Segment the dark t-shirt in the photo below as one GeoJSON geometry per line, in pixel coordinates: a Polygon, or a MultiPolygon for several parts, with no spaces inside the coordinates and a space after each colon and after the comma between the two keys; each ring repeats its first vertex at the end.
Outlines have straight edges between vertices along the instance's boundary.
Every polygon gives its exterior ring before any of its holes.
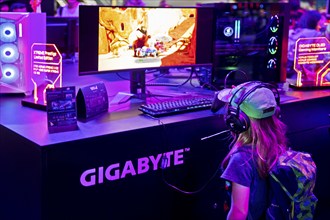
{"type": "Polygon", "coordinates": [[[252,147],[244,146],[231,155],[228,165],[220,177],[227,180],[250,188],[249,211],[248,216],[248,220],[257,220],[264,219],[264,214],[266,209],[267,199],[267,182],[259,176],[254,160],[252,158],[252,147]]]}

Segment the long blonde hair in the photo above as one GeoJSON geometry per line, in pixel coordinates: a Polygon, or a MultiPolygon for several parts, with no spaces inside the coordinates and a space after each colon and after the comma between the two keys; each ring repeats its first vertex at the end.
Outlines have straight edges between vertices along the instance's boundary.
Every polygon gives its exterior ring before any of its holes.
{"type": "Polygon", "coordinates": [[[258,171],[260,176],[264,178],[268,175],[269,171],[274,165],[276,163],[279,156],[281,154],[287,149],[286,126],[278,117],[275,113],[273,116],[261,119],[256,119],[250,118],[250,126],[248,130],[240,134],[235,138],[237,134],[233,134],[235,143],[234,142],[232,148],[225,158],[222,163],[222,167],[225,168],[228,164],[230,158],[232,154],[236,151],[242,146],[251,146],[253,155],[252,159],[256,161],[258,171]]]}

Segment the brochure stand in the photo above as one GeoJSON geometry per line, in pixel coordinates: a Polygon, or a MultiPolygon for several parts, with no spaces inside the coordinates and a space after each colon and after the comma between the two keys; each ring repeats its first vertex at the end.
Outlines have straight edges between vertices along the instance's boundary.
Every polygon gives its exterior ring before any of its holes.
{"type": "Polygon", "coordinates": [[[100,82],[95,84],[84,87],[79,89],[77,96],[77,112],[78,120],[85,121],[100,114],[108,111],[109,105],[108,96],[106,88],[104,82],[100,82]]]}

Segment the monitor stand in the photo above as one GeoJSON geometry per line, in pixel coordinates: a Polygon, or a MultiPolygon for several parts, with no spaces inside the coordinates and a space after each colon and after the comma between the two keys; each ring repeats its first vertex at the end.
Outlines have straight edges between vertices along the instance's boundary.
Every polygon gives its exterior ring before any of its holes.
{"type": "MultiPolygon", "coordinates": [[[[140,70],[138,71],[134,71],[130,72],[130,93],[134,94],[134,97],[145,100],[150,94],[146,94],[146,86],[180,86],[180,84],[166,83],[146,83],[146,73],[144,70],[140,70]]],[[[155,94],[152,96],[170,97],[174,97],[170,95],[155,94]]],[[[191,74],[195,73],[194,72],[194,68],[192,68],[192,70],[191,74]]],[[[189,78],[190,79],[191,75],[189,78]]]]}
{"type": "MultiPolygon", "coordinates": [[[[191,67],[190,74],[186,81],[180,84],[166,83],[146,83],[146,71],[144,70],[139,70],[131,71],[130,74],[130,94],[125,93],[117,94],[119,99],[126,99],[126,98],[122,96],[128,96],[127,99],[134,98],[132,97],[144,100],[149,96],[150,96],[152,95],[148,93],[147,95],[146,87],[149,86],[174,86],[176,87],[181,86],[188,82],[192,78],[193,74],[197,74],[196,69],[195,67],[191,67]]],[[[167,97],[173,97],[173,95],[165,94],[167,95],[161,94],[153,94],[152,96],[167,97]]]]}
{"type": "Polygon", "coordinates": [[[145,71],[141,70],[140,70],[138,71],[134,71],[130,72],[130,91],[129,93],[125,92],[118,92],[115,96],[110,102],[110,104],[119,104],[124,103],[128,101],[132,98],[136,98],[140,99],[145,100],[147,96],[146,93],[145,73],[145,71]]]}
{"type": "Polygon", "coordinates": [[[145,75],[145,71],[141,70],[139,71],[131,71],[130,74],[130,91],[131,93],[136,95],[137,97],[141,99],[145,99],[146,97],[146,88],[145,75]]]}

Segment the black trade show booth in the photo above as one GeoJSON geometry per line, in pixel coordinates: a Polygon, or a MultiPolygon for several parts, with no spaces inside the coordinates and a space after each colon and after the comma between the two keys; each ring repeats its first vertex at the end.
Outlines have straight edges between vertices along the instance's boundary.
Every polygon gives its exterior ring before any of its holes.
{"type": "MultiPolygon", "coordinates": [[[[286,80],[286,62],[288,25],[286,4],[230,4],[219,4],[188,8],[120,7],[82,6],[79,19],[47,18],[41,13],[1,14],[1,22],[7,33],[13,33],[4,44],[4,57],[8,59],[1,63],[2,67],[11,67],[10,71],[3,71],[0,87],[0,208],[0,220],[59,220],[94,219],[99,220],[120,219],[171,220],[182,219],[203,220],[226,219],[226,183],[220,178],[220,164],[229,150],[230,137],[222,115],[209,109],[159,117],[153,117],[138,110],[142,104],[194,95],[213,97],[217,90],[243,80],[261,80],[278,85],[281,98],[281,117],[288,127],[289,144],[293,149],[310,152],[317,166],[317,180],[314,192],[319,200],[315,216],[316,220],[330,216],[329,162],[330,124],[330,90],[324,73],[321,79],[323,87],[302,89],[288,87],[286,80]],[[84,88],[99,90],[98,85],[102,85],[102,96],[87,99],[89,105],[97,106],[101,101],[106,108],[86,120],[75,120],[74,129],[50,132],[49,107],[37,108],[25,105],[26,96],[32,96],[37,88],[35,79],[40,80],[43,89],[58,85],[69,88],[71,93],[78,91],[77,102],[85,99],[84,88]],[[36,40],[52,46],[57,44],[60,51],[42,51],[42,46],[32,47],[36,40]],[[155,41],[152,47],[145,44],[138,46],[141,35],[155,41]],[[164,23],[171,24],[160,37],[157,28],[165,28],[164,23]],[[33,35],[27,27],[35,27],[39,35],[33,35]],[[39,19],[43,26],[30,25],[39,19]],[[18,55],[13,56],[5,50],[17,51],[18,55]],[[249,30],[257,24],[261,24],[259,30],[249,30]],[[54,57],[51,63],[40,62],[54,57]],[[162,24],[153,22],[157,17],[162,24]],[[246,11],[252,12],[249,16],[244,16],[246,11]],[[58,34],[59,30],[64,31],[63,35],[58,34]]],[[[64,102],[55,99],[52,108],[56,109],[58,105],[75,107],[75,94],[70,94],[64,102]]],[[[74,118],[65,111],[51,117],[64,123],[74,118]]]]}
{"type": "MultiPolygon", "coordinates": [[[[224,206],[225,197],[224,182],[219,178],[221,171],[218,166],[228,151],[229,138],[226,133],[204,139],[226,129],[222,116],[206,110],[158,118],[148,117],[137,110],[139,103],[132,100],[124,104],[114,104],[110,106],[109,111],[87,122],[78,122],[78,130],[49,134],[47,127],[47,112],[21,106],[22,97],[10,96],[1,96],[1,140],[0,165],[3,178],[1,182],[1,219],[126,219],[130,218],[147,219],[225,219],[224,206]],[[168,159],[165,164],[162,157],[165,153],[168,159]]],[[[292,148],[310,152],[318,167],[315,193],[319,200],[316,217],[330,215],[328,210],[330,194],[327,182],[329,178],[328,165],[330,91],[326,90],[312,90],[310,91],[289,91],[282,95],[281,109],[283,121],[288,125],[288,135],[292,148]]],[[[114,93],[117,89],[129,88],[129,82],[120,80],[105,82],[110,93],[114,93]]],[[[75,78],[76,64],[65,64],[66,79],[75,78]]],[[[76,85],[106,79],[105,78],[82,78],[82,81],[74,81],[76,85]]],[[[162,91],[171,94],[179,91],[170,87],[162,91]]]]}

